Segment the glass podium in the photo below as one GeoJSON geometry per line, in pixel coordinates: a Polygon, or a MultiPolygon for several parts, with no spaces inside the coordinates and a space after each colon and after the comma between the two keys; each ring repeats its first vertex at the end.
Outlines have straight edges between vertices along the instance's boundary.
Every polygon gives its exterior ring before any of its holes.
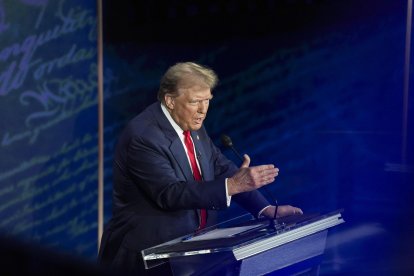
{"type": "Polygon", "coordinates": [[[251,215],[247,214],[211,227],[207,228],[202,231],[181,237],[159,245],[141,251],[146,269],[150,269],[163,263],[169,262],[173,275],[261,275],[269,273],[282,275],[299,273],[301,271],[314,271],[317,275],[317,268],[324,252],[328,229],[344,222],[341,214],[341,210],[320,214],[308,214],[285,217],[276,220],[262,219],[252,219],[251,215]]]}

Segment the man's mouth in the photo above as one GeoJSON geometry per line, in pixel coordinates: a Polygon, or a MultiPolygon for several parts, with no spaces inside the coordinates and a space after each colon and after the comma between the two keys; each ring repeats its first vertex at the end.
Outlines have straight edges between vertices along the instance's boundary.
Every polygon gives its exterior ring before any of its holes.
{"type": "Polygon", "coordinates": [[[195,121],[197,124],[201,124],[203,122],[204,118],[196,118],[195,121]]]}

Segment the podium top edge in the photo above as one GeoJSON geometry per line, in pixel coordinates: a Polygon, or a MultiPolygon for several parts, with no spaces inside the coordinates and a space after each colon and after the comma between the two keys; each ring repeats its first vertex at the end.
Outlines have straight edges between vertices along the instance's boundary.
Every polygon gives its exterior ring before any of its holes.
{"type": "MultiPolygon", "coordinates": [[[[141,251],[142,256],[145,260],[164,259],[177,256],[182,256],[187,254],[190,252],[193,254],[203,254],[226,251],[233,251],[246,246],[258,240],[261,240],[277,236],[284,233],[299,229],[306,230],[313,226],[314,230],[319,231],[335,226],[344,222],[342,218],[342,213],[345,209],[338,209],[333,211],[313,216],[300,222],[299,218],[304,218],[307,216],[295,216],[298,218],[298,222],[294,221],[295,217],[291,216],[290,221],[285,219],[286,227],[284,230],[279,233],[274,232],[252,233],[244,239],[237,240],[230,236],[226,241],[226,239],[206,241],[191,241],[192,235],[187,235],[173,240],[169,242],[146,249],[141,251]]],[[[265,221],[255,220],[250,220],[251,223],[261,223],[266,226],[265,221]]],[[[265,227],[261,227],[262,232],[265,227]]],[[[283,221],[281,218],[279,221],[283,221]]]]}

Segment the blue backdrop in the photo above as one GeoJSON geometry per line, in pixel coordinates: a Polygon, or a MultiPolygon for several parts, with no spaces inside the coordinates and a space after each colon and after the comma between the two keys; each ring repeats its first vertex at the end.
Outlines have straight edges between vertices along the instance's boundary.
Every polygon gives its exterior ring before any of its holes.
{"type": "MultiPolygon", "coordinates": [[[[231,136],[238,150],[251,156],[253,164],[273,163],[280,168],[280,176],[269,188],[280,204],[294,204],[309,212],[321,212],[343,208],[346,223],[331,230],[320,274],[384,274],[413,271],[414,245],[411,201],[414,194],[413,92],[409,89],[408,105],[407,144],[403,144],[403,93],[407,0],[265,1],[141,1],[104,1],[105,191],[105,222],[111,217],[112,155],[117,138],[125,123],[155,100],[160,78],[168,67],[178,61],[195,61],[212,67],[220,77],[205,125],[218,146],[220,134],[225,133],[231,136]]],[[[0,234],[49,246],[91,260],[95,260],[97,245],[97,145],[96,1],[0,0],[0,234]]],[[[242,214],[244,210],[234,205],[220,215],[223,220],[242,214]]],[[[223,149],[226,155],[238,163],[233,153],[223,149]]]]}
{"type": "Polygon", "coordinates": [[[92,257],[96,255],[97,244],[97,115],[96,30],[96,3],[92,1],[76,1],[20,0],[18,1],[0,1],[0,184],[0,232],[7,237],[16,236],[21,239],[52,247],[74,254],[92,257]]]}

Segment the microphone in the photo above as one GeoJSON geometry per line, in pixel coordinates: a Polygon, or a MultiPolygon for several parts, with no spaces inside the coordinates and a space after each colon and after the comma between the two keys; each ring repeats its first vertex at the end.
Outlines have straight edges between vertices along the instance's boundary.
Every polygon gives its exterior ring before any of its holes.
{"type": "MultiPolygon", "coordinates": [[[[239,159],[240,159],[243,163],[244,159],[238,151],[236,150],[230,137],[224,134],[222,134],[220,138],[221,139],[221,143],[226,147],[231,149],[239,159]]],[[[271,198],[275,205],[275,211],[274,216],[272,221],[271,219],[270,225],[274,230],[276,229],[275,225],[277,210],[278,212],[278,206],[279,206],[276,199],[273,195],[267,188],[266,186],[262,186],[267,194],[271,198]]]]}
{"type": "Polygon", "coordinates": [[[235,154],[243,163],[244,159],[240,154],[234,147],[231,138],[229,136],[222,134],[221,137],[221,141],[224,146],[230,148],[235,154]]]}

